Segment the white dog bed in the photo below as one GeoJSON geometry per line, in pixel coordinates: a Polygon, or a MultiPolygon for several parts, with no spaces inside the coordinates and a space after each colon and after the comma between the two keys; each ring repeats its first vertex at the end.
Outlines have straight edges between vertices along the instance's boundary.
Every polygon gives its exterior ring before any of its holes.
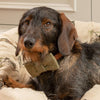
{"type": "Polygon", "coordinates": [[[0,100],[47,100],[47,99],[44,93],[43,92],[35,91],[31,89],[23,88],[22,89],[16,88],[15,89],[11,88],[5,88],[7,87],[3,88],[0,90],[0,100]]]}

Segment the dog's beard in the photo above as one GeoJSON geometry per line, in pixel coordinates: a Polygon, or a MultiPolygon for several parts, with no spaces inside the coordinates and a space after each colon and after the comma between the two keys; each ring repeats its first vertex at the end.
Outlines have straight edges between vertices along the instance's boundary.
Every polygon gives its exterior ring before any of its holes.
{"type": "Polygon", "coordinates": [[[42,60],[43,58],[44,60],[44,57],[49,53],[44,52],[40,53],[42,52],[36,52],[26,51],[22,51],[23,59],[24,63],[33,62],[38,62],[42,60]]]}

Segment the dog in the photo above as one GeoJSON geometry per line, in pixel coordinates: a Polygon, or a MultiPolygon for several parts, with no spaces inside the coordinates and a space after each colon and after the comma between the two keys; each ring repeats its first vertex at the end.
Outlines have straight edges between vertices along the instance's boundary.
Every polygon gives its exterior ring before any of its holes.
{"type": "Polygon", "coordinates": [[[91,44],[83,43],[77,40],[78,36],[76,30],[74,26],[68,18],[62,13],[57,12],[53,9],[46,7],[36,7],[26,12],[22,17],[19,24],[19,30],[18,28],[19,38],[18,43],[16,51],[16,56],[18,56],[20,51],[21,51],[25,60],[32,60],[32,62],[36,62],[42,60],[47,54],[52,53],[55,57],[60,67],[58,70],[54,71],[48,71],[40,74],[37,78],[38,84],[36,84],[38,88],[36,89],[39,90],[43,90],[46,94],[49,99],[54,100],[80,100],[84,93],[94,86],[96,84],[100,84],[100,43],[96,42],[91,44]]]}

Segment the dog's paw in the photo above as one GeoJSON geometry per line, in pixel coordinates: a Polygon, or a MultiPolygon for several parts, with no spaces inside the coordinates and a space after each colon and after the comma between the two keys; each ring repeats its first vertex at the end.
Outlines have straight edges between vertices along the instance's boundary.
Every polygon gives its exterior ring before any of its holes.
{"type": "Polygon", "coordinates": [[[3,82],[5,86],[14,88],[15,81],[11,78],[12,77],[7,76],[3,79],[3,82]]]}
{"type": "Polygon", "coordinates": [[[0,78],[0,90],[4,85],[4,83],[2,78],[0,78]]]}
{"type": "Polygon", "coordinates": [[[0,79],[0,88],[4,87],[2,86],[9,87],[14,87],[12,86],[13,82],[9,76],[6,75],[2,76],[1,74],[0,79]]]}
{"type": "Polygon", "coordinates": [[[20,83],[14,80],[9,76],[6,76],[3,81],[5,86],[15,88],[29,88],[30,86],[20,83]]]}

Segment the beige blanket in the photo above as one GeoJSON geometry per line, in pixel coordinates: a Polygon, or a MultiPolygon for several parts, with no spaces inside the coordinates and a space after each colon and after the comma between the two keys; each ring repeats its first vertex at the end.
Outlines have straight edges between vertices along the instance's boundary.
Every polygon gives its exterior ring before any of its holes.
{"type": "Polygon", "coordinates": [[[100,40],[100,36],[99,38],[100,34],[100,23],[92,22],[85,22],[79,21],[75,21],[75,27],[77,31],[79,39],[78,37],[78,39],[82,42],[89,42],[87,43],[93,42],[99,40],[100,40]]]}
{"type": "Polygon", "coordinates": [[[31,89],[24,88],[20,89],[18,88],[12,89],[14,88],[7,88],[5,87],[1,89],[0,92],[0,100],[47,100],[46,96],[45,95],[41,90],[41,92],[39,91],[35,91],[31,89]]]}
{"type": "Polygon", "coordinates": [[[83,96],[81,100],[100,100],[100,85],[95,85],[93,88],[86,92],[84,96],[83,96]]]}

